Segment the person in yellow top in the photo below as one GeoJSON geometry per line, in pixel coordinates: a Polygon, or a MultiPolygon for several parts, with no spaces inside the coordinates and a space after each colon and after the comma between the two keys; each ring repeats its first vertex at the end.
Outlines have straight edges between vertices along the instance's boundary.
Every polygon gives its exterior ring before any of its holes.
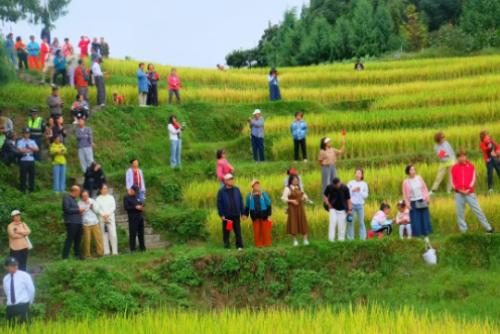
{"type": "Polygon", "coordinates": [[[53,190],[56,192],[64,192],[66,185],[66,156],[67,150],[65,146],[62,142],[61,136],[56,136],[54,140],[50,147],[50,154],[53,160],[53,190]]]}
{"type": "Polygon", "coordinates": [[[336,166],[337,156],[344,153],[345,145],[345,136],[346,135],[342,134],[342,140],[340,149],[333,148],[331,145],[331,139],[327,137],[321,139],[318,160],[322,168],[322,193],[324,193],[326,187],[332,183],[333,179],[337,177],[337,173],[336,166]]]}
{"type": "Polygon", "coordinates": [[[11,212],[12,222],[8,225],[7,229],[9,240],[10,256],[15,258],[19,262],[18,268],[23,271],[27,271],[27,266],[28,252],[31,247],[31,244],[28,238],[31,232],[29,228],[26,224],[21,221],[21,213],[18,209],[11,212]]]}

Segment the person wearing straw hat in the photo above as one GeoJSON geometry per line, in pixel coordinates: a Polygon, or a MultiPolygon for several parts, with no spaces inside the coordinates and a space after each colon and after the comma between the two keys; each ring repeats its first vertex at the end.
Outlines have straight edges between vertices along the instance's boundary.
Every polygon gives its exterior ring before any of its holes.
{"type": "Polygon", "coordinates": [[[16,259],[21,270],[26,271],[27,267],[28,252],[31,247],[30,241],[28,237],[31,232],[29,228],[26,224],[21,221],[21,212],[18,210],[14,210],[11,214],[12,222],[8,225],[7,229],[9,241],[10,256],[16,259]]]}
{"type": "Polygon", "coordinates": [[[254,179],[251,183],[251,191],[247,194],[244,216],[246,217],[250,216],[252,220],[253,225],[254,239],[256,247],[268,247],[272,245],[271,232],[272,221],[269,219],[272,214],[272,206],[270,196],[265,192],[261,191],[259,180],[254,179]]]}
{"type": "Polygon", "coordinates": [[[30,128],[23,128],[23,137],[18,141],[16,145],[18,150],[21,155],[19,162],[20,172],[20,191],[24,193],[27,191],[26,186],[28,182],[28,192],[33,192],[35,188],[35,159],[34,154],[39,151],[39,147],[37,145],[35,141],[30,138],[30,128]]]}
{"type": "Polygon", "coordinates": [[[3,280],[3,286],[6,299],[6,318],[10,325],[21,324],[28,322],[29,310],[30,305],[33,304],[35,293],[35,288],[31,276],[18,268],[18,261],[13,257],[9,257],[4,261],[4,265],[7,272],[3,280]]]}
{"type": "Polygon", "coordinates": [[[242,196],[238,187],[234,186],[234,178],[232,174],[226,174],[224,177],[224,186],[218,191],[217,198],[217,205],[218,213],[222,221],[223,239],[224,247],[228,249],[230,248],[230,233],[233,229],[236,239],[236,247],[238,250],[242,250],[243,244],[241,232],[240,219],[244,214],[244,209],[242,196]]]}
{"type": "Polygon", "coordinates": [[[326,187],[332,183],[333,179],[337,176],[336,163],[338,155],[344,154],[345,144],[345,137],[343,135],[340,149],[333,148],[331,145],[331,139],[327,137],[322,138],[320,144],[320,149],[318,159],[320,164],[322,168],[322,193],[324,193],[326,187]]]}
{"type": "Polygon", "coordinates": [[[248,120],[251,131],[251,141],[254,161],[258,162],[260,161],[264,161],[264,119],[261,115],[261,110],[257,109],[252,113],[253,117],[248,120]]]}

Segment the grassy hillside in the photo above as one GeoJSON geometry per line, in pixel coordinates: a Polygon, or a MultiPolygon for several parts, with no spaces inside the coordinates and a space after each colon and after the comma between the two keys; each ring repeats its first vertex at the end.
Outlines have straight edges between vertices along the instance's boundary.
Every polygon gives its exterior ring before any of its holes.
{"type": "MultiPolygon", "coordinates": [[[[171,306],[202,310],[226,307],[260,307],[271,305],[291,307],[382,303],[395,310],[402,304],[438,312],[445,310],[459,316],[500,319],[500,306],[493,296],[498,295],[499,241],[497,236],[483,236],[478,223],[467,211],[471,236],[458,236],[453,198],[441,190],[430,205],[434,231],[431,239],[439,250],[440,266],[431,269],[422,263],[423,244],[419,241],[400,242],[395,235],[383,241],[330,244],[325,242],[328,216],[319,203],[320,172],[315,160],[321,137],[328,135],[339,145],[341,129],[347,130],[346,154],[338,161],[339,175],[347,182],[358,165],[364,168],[371,193],[367,205],[367,223],[382,199],[394,204],[400,197],[405,165],[413,162],[430,187],[439,166],[433,151],[433,134],[442,129],[453,147],[466,149],[478,172],[477,189],[481,205],[492,224],[500,230],[498,210],[500,183],[496,178],[494,195],[486,196],[485,168],[479,149],[479,131],[487,128],[498,141],[500,137],[500,55],[474,57],[368,62],[364,72],[353,72],[350,64],[281,69],[284,102],[268,103],[264,69],[218,71],[199,69],[178,69],[185,86],[182,105],[165,106],[166,95],[163,81],[159,108],[136,108],[135,62],[111,60],[103,65],[108,74],[108,102],[113,91],[125,93],[126,106],[109,106],[92,115],[90,122],[96,137],[96,160],[101,163],[114,188],[123,193],[125,171],[132,157],[140,159],[148,187],[147,217],[152,226],[176,245],[172,249],[79,263],[51,262],[40,277],[38,315],[67,316],[139,311],[149,307],[171,306]],[[246,193],[251,179],[257,177],[275,202],[273,236],[276,248],[261,251],[253,249],[250,223],[244,222],[243,235],[247,250],[238,254],[221,250],[220,224],[214,209],[216,192],[219,186],[215,178],[215,150],[227,149],[229,161],[236,167],[236,182],[246,193]],[[317,204],[307,208],[313,247],[292,249],[285,233],[286,216],[279,200],[286,171],[291,165],[300,171],[307,192],[317,204]],[[266,120],[266,163],[253,164],[246,121],[256,107],[261,109],[266,120]],[[289,126],[296,111],[303,111],[310,130],[308,139],[309,163],[293,163],[289,126]],[[188,125],[183,137],[183,168],[176,170],[169,169],[169,146],[166,122],[172,113],[188,125]]],[[[37,193],[25,196],[17,192],[17,168],[0,165],[0,224],[5,227],[12,209],[20,207],[33,231],[34,254],[45,264],[58,256],[64,237],[60,211],[60,198],[50,193],[51,173],[49,163],[38,165],[37,193]]],[[[0,104],[21,128],[30,106],[38,106],[48,115],[44,104],[50,88],[17,82],[0,88],[0,104]]],[[[69,179],[80,176],[74,138],[69,140],[69,179]]],[[[62,94],[67,104],[74,98],[74,90],[64,87],[62,94]]],[[[126,238],[121,235],[121,252],[125,253],[126,238]]],[[[0,233],[0,242],[5,252],[6,236],[0,233]]],[[[160,75],[164,78],[169,68],[159,66],[160,75]]],[[[91,99],[95,102],[95,91],[91,88],[91,99]]]]}

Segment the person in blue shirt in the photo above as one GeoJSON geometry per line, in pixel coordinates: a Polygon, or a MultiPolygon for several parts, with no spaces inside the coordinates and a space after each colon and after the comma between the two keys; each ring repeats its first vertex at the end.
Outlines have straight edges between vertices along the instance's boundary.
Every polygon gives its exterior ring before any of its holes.
{"type": "Polygon", "coordinates": [[[54,63],[55,73],[53,77],[53,82],[56,83],[56,80],[59,75],[62,75],[62,86],[66,85],[67,79],[67,77],[66,60],[62,54],[61,50],[57,50],[54,59],[54,63]]]}
{"type": "Polygon", "coordinates": [[[27,46],[28,54],[28,65],[30,69],[39,70],[41,69],[40,54],[40,46],[35,40],[35,36],[31,35],[33,36],[30,36],[30,41],[27,46]]]}
{"type": "Polygon", "coordinates": [[[28,188],[29,192],[33,192],[35,187],[35,158],[34,153],[38,152],[39,148],[34,140],[30,139],[30,128],[23,128],[23,137],[18,141],[16,145],[18,150],[21,155],[19,160],[20,174],[20,191],[24,193],[26,192],[26,184],[28,181],[28,188]]]}
{"type": "Polygon", "coordinates": [[[149,84],[148,77],[144,70],[145,66],[145,64],[144,63],[140,63],[138,69],[136,73],[138,81],[138,88],[139,96],[138,98],[139,102],[139,106],[144,107],[147,105],[147,97],[149,89],[149,84]]]}
{"type": "Polygon", "coordinates": [[[307,155],[306,142],[307,130],[308,128],[306,123],[303,119],[303,113],[298,111],[295,115],[295,119],[290,128],[294,143],[294,160],[297,161],[299,160],[299,146],[301,150],[304,162],[307,162],[307,155]]]}
{"type": "Polygon", "coordinates": [[[268,79],[269,83],[270,100],[273,101],[281,100],[281,96],[278,78],[278,73],[276,69],[274,68],[273,67],[269,73],[268,79]]]}
{"type": "Polygon", "coordinates": [[[7,51],[7,57],[12,66],[16,66],[16,55],[14,38],[12,33],[10,33],[6,36],[5,47],[7,51]]]}

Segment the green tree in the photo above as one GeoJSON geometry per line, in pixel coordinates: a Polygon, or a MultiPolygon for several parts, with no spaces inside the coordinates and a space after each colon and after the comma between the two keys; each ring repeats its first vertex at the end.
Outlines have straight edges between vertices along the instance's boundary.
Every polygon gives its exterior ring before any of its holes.
{"type": "Polygon", "coordinates": [[[338,60],[345,59],[349,59],[353,57],[353,51],[352,47],[351,42],[352,33],[350,23],[344,16],[337,21],[332,36],[332,48],[333,58],[338,60]]]}
{"type": "Polygon", "coordinates": [[[305,30],[303,26],[302,21],[298,21],[294,28],[289,30],[284,34],[283,41],[281,47],[279,51],[278,61],[277,65],[282,66],[295,66],[300,64],[300,59],[299,61],[300,54],[299,52],[302,44],[305,37],[305,30]]]}
{"type": "Polygon", "coordinates": [[[310,0],[309,13],[312,18],[319,16],[326,18],[329,23],[333,26],[339,18],[350,13],[351,9],[351,0],[310,0]]]}
{"type": "Polygon", "coordinates": [[[428,32],[426,26],[422,20],[418,11],[415,5],[411,4],[412,5],[408,5],[405,11],[405,22],[401,28],[401,30],[405,38],[408,48],[413,51],[417,51],[420,50],[426,46],[428,41],[428,32]]]}
{"type": "Polygon", "coordinates": [[[389,41],[393,32],[394,26],[391,14],[389,9],[385,2],[380,2],[375,12],[374,18],[373,35],[374,45],[378,54],[388,51],[389,47],[389,41]]]}
{"type": "Polygon", "coordinates": [[[476,48],[491,47],[500,46],[500,1],[496,0],[467,0],[464,5],[462,17],[460,21],[460,26],[463,31],[474,37],[476,48]]]}
{"type": "Polygon", "coordinates": [[[450,23],[455,24],[459,17],[461,10],[461,0],[420,0],[420,3],[416,6],[419,10],[424,12],[428,22],[428,27],[429,31],[433,31],[437,30],[444,24],[450,23]]]}
{"type": "Polygon", "coordinates": [[[331,37],[332,29],[326,18],[319,16],[314,19],[311,27],[300,48],[300,63],[303,65],[316,64],[329,61],[332,57],[332,49],[331,45],[332,39],[331,37]]]}
{"type": "Polygon", "coordinates": [[[16,22],[27,19],[33,23],[37,23],[41,22],[44,26],[49,27],[59,18],[67,13],[66,9],[71,0],[49,0],[45,1],[33,0],[2,0],[0,3],[0,20],[7,22],[16,22]]]}
{"type": "Polygon", "coordinates": [[[354,5],[353,15],[351,23],[352,29],[352,35],[351,42],[354,53],[358,57],[375,54],[373,31],[374,26],[373,21],[373,8],[371,4],[368,0],[357,0],[354,5]]]}

